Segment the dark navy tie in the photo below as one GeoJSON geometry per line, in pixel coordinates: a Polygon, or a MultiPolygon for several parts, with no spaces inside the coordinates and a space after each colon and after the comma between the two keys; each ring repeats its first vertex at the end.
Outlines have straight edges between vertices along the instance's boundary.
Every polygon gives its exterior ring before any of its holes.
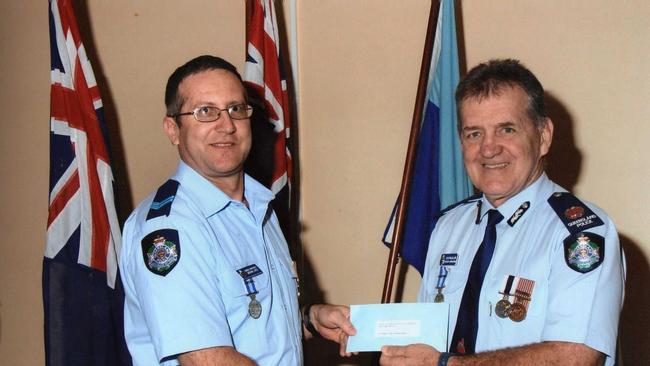
{"type": "Polygon", "coordinates": [[[496,231],[496,226],[504,217],[496,210],[492,209],[488,211],[488,220],[483,240],[476,253],[472,263],[464,291],[452,340],[450,353],[471,354],[475,353],[476,338],[478,327],[478,305],[481,289],[486,272],[494,252],[497,234],[496,231]]]}

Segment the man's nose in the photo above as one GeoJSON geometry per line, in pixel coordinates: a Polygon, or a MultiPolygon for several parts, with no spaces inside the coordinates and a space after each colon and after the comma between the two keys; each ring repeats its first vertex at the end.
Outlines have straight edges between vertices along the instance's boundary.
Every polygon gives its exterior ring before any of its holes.
{"type": "Polygon", "coordinates": [[[491,158],[497,155],[503,150],[501,145],[494,136],[486,135],[481,143],[481,155],[487,158],[491,158]]]}
{"type": "Polygon", "coordinates": [[[216,123],[216,127],[218,131],[227,134],[231,134],[236,133],[237,129],[233,119],[232,119],[227,111],[222,111],[220,116],[216,123]]]}

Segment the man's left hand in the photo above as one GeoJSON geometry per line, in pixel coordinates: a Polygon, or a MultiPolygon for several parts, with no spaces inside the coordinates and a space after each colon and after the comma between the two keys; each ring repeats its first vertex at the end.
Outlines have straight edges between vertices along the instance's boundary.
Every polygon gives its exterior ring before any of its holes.
{"type": "Polygon", "coordinates": [[[345,351],[347,344],[348,337],[356,334],[356,330],[349,319],[350,315],[349,307],[341,305],[319,304],[311,306],[310,313],[310,318],[314,326],[323,338],[339,343],[341,356],[349,356],[352,354],[345,351]]]}

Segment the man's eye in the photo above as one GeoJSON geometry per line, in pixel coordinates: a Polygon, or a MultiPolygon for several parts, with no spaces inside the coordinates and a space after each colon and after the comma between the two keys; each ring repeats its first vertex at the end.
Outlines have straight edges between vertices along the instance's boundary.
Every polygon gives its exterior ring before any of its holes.
{"type": "Polygon", "coordinates": [[[239,104],[231,106],[229,108],[231,112],[236,112],[234,113],[241,112],[243,110],[243,106],[242,104],[239,104]]]}
{"type": "Polygon", "coordinates": [[[511,127],[504,127],[503,130],[503,132],[507,134],[514,133],[515,131],[515,129],[511,127]]]}
{"type": "Polygon", "coordinates": [[[196,112],[198,116],[208,116],[212,114],[212,108],[208,106],[203,106],[196,109],[196,112]]]}
{"type": "Polygon", "coordinates": [[[479,137],[480,137],[480,132],[476,131],[472,131],[474,132],[470,132],[465,135],[465,138],[470,140],[475,139],[479,137]]]}

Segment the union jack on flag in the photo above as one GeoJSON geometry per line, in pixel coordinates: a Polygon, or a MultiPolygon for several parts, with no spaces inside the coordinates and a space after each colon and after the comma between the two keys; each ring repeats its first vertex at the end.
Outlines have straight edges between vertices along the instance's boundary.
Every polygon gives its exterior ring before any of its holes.
{"type": "Polygon", "coordinates": [[[280,53],[278,28],[275,8],[272,0],[254,0],[250,12],[250,18],[247,31],[247,53],[244,80],[251,87],[264,99],[266,113],[275,133],[273,152],[273,167],[270,188],[276,196],[286,185],[290,188],[292,165],[292,160],[287,141],[290,137],[289,96],[280,53]]]}
{"type": "Polygon", "coordinates": [[[45,256],[53,259],[67,246],[74,246],[77,263],[107,273],[107,283],[114,289],[117,270],[116,254],[120,247],[120,230],[114,205],[113,176],[110,165],[102,103],[92,68],[82,43],[72,7],[69,1],[50,0],[51,75],[50,162],[50,184],[49,207],[45,256]]]}
{"type": "Polygon", "coordinates": [[[43,287],[45,362],[46,366],[84,365],[89,366],[131,366],[131,360],[123,337],[123,293],[117,271],[117,255],[120,248],[121,236],[114,204],[113,179],[109,158],[107,138],[100,95],[92,69],[84,48],[70,0],[49,0],[49,13],[51,58],[50,174],[49,205],[45,254],[43,262],[43,287]]]}

